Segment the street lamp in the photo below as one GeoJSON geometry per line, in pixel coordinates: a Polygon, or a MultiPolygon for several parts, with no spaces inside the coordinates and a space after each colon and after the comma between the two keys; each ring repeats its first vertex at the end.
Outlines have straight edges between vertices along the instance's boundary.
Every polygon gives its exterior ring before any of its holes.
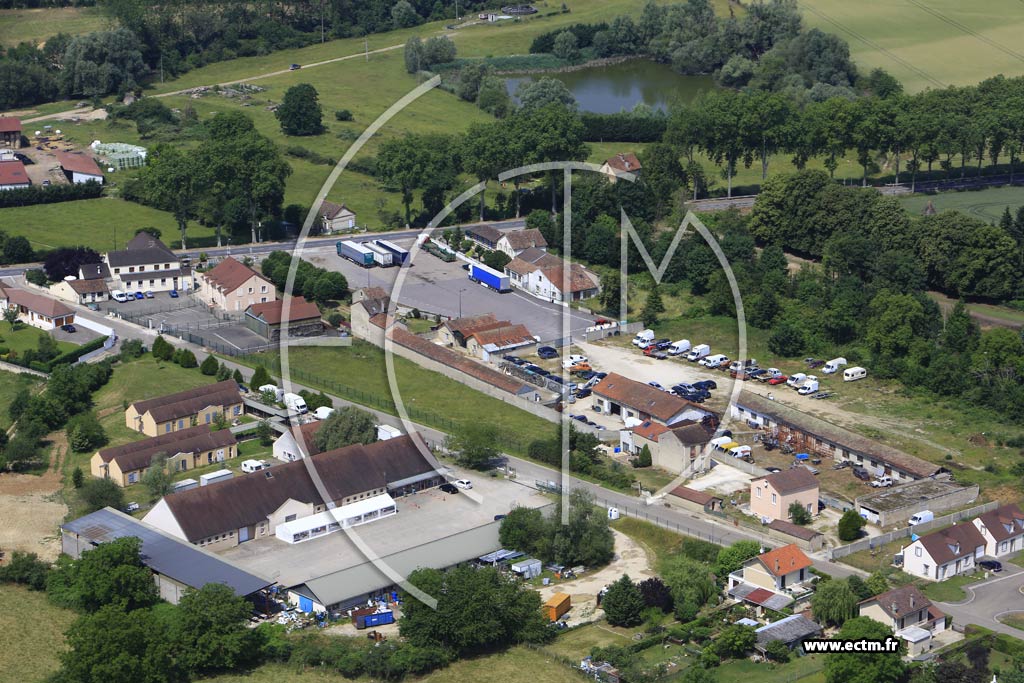
{"type": "Polygon", "coordinates": [[[462,316],[462,293],[467,289],[463,288],[458,291],[459,297],[459,317],[461,320],[462,316]]]}

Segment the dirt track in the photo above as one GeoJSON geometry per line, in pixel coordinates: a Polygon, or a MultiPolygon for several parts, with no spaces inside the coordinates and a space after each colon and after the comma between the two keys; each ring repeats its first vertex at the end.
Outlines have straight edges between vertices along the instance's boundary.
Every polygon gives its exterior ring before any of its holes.
{"type": "Polygon", "coordinates": [[[67,513],[67,508],[60,498],[62,464],[68,447],[64,432],[57,432],[46,437],[53,443],[51,464],[47,472],[40,476],[25,474],[0,474],[0,518],[4,523],[0,527],[0,549],[7,554],[15,550],[35,552],[44,560],[54,561],[60,553],[59,526],[67,513]]]}

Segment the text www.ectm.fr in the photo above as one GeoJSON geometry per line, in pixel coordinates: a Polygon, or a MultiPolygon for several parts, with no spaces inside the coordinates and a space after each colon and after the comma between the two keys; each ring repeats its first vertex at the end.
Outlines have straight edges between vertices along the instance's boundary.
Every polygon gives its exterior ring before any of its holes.
{"type": "Polygon", "coordinates": [[[883,640],[860,639],[850,640],[811,639],[803,641],[803,648],[806,653],[889,653],[897,652],[899,648],[899,640],[890,636],[883,640]]]}

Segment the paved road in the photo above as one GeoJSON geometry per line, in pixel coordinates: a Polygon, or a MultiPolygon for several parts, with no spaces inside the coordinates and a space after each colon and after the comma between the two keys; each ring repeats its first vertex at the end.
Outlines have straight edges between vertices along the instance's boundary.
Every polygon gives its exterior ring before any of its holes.
{"type": "Polygon", "coordinates": [[[971,623],[1018,638],[1021,638],[1021,631],[999,622],[997,617],[1016,612],[1024,612],[1024,570],[1009,563],[1004,563],[1004,572],[989,580],[964,588],[969,597],[961,603],[937,603],[940,609],[954,618],[954,622],[965,625],[971,623]]]}

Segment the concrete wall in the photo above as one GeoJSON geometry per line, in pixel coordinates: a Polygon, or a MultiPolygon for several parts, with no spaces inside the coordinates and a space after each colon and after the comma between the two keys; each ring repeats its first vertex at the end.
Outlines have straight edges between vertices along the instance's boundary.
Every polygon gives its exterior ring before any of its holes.
{"type": "MultiPolygon", "coordinates": [[[[915,514],[924,510],[929,510],[937,512],[962,507],[975,501],[980,493],[979,485],[972,485],[943,495],[917,501],[910,505],[890,510],[879,511],[878,526],[885,527],[896,525],[906,521],[915,514]]],[[[858,513],[862,505],[860,497],[856,500],[858,513]]],[[[870,502],[866,505],[872,509],[870,502]]]]}

